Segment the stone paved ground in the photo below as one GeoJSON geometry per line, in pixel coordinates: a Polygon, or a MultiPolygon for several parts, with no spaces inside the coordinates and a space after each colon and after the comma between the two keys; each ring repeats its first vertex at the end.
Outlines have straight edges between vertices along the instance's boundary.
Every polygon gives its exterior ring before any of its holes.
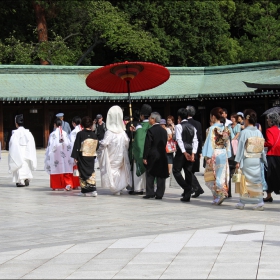
{"type": "MultiPolygon", "coordinates": [[[[275,201],[267,205],[264,212],[257,212],[248,207],[242,211],[233,209],[238,197],[226,200],[222,206],[212,206],[210,191],[205,188],[205,194],[198,199],[193,199],[189,204],[184,204],[179,201],[181,191],[173,180],[162,201],[154,200],[145,200],[125,194],[118,197],[110,195],[109,190],[98,188],[98,198],[76,196],[79,191],[67,192],[55,192],[50,190],[48,177],[43,170],[44,150],[38,150],[39,168],[34,174],[35,178],[30,187],[17,188],[11,183],[11,179],[7,173],[7,152],[2,153],[2,160],[0,164],[1,209],[0,214],[0,278],[47,279],[59,279],[130,278],[177,279],[182,278],[215,279],[251,279],[280,278],[280,200],[274,195],[275,201]]],[[[203,178],[200,173],[198,177],[203,185],[203,178]]]]}

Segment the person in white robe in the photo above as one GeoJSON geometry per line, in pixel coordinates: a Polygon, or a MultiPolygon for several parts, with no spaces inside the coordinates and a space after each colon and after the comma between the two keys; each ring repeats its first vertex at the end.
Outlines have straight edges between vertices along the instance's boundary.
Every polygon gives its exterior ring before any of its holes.
{"type": "Polygon", "coordinates": [[[49,137],[49,141],[45,156],[45,170],[50,176],[50,187],[54,190],[71,190],[73,186],[73,169],[74,161],[71,157],[72,148],[70,140],[67,133],[62,130],[62,121],[59,119],[55,119],[54,125],[55,131],[52,132],[49,137]]]}
{"type": "Polygon", "coordinates": [[[101,186],[105,188],[109,188],[113,194],[117,195],[121,194],[119,193],[128,186],[132,186],[132,180],[130,168],[130,163],[128,153],[129,139],[125,131],[125,127],[123,121],[123,113],[122,109],[118,106],[114,106],[109,109],[107,116],[106,122],[107,130],[104,137],[104,139],[100,142],[100,146],[97,152],[99,163],[101,175],[101,186]]]}
{"type": "Polygon", "coordinates": [[[76,139],[77,133],[81,131],[82,129],[81,122],[81,118],[79,116],[75,116],[77,117],[74,117],[72,121],[72,126],[75,128],[71,131],[70,136],[70,140],[73,147],[74,144],[76,139]]]}
{"type": "Polygon", "coordinates": [[[13,131],[9,144],[9,158],[8,156],[9,171],[13,176],[13,182],[16,183],[16,186],[19,187],[29,186],[30,180],[33,179],[32,171],[36,170],[37,166],[36,147],[34,138],[31,132],[23,127],[23,115],[17,115],[15,119],[15,124],[17,129],[13,131]]]}
{"type": "MultiPolygon", "coordinates": [[[[81,118],[78,116],[77,116],[72,119],[72,126],[75,128],[71,131],[70,136],[71,145],[72,147],[71,152],[73,151],[73,147],[76,139],[77,133],[81,131],[82,129],[81,122],[81,118]]],[[[75,176],[78,175],[78,168],[76,164],[73,167],[73,189],[79,189],[80,187],[80,183],[79,176],[75,176]]]]}

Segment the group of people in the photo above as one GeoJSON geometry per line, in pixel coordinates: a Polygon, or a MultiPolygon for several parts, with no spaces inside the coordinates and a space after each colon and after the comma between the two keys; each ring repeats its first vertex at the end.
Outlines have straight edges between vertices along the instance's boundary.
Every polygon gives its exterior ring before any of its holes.
{"type": "MultiPolygon", "coordinates": [[[[94,121],[88,116],[82,118],[78,117],[73,118],[72,123],[74,128],[71,132],[69,124],[63,120],[63,113],[57,114],[54,123],[54,131],[50,134],[45,159],[45,170],[50,176],[50,187],[54,190],[64,190],[81,189],[80,196],[97,196],[95,169],[95,164],[98,159],[101,177],[101,186],[109,188],[114,195],[120,195],[123,190],[128,190],[130,195],[141,195],[145,199],[162,199],[165,192],[166,179],[173,174],[176,181],[183,190],[181,201],[189,202],[191,198],[196,198],[204,192],[195,175],[199,170],[201,155],[205,160],[205,184],[213,192],[213,205],[221,205],[226,198],[231,196],[231,176],[241,174],[236,182],[241,199],[235,208],[243,210],[246,204],[254,204],[254,210],[263,210],[264,202],[273,202],[272,192],[279,194],[280,173],[276,170],[280,167],[280,133],[279,126],[280,118],[278,113],[267,114],[268,126],[265,140],[261,131],[261,127],[257,122],[257,115],[255,111],[250,109],[231,115],[231,120],[227,120],[227,110],[219,107],[212,109],[210,113],[210,126],[207,131],[206,139],[203,145],[201,124],[193,119],[196,112],[193,106],[179,109],[177,113],[178,124],[175,125],[174,116],[168,116],[166,120],[161,118],[160,114],[152,111],[151,105],[144,104],[139,112],[139,116],[131,122],[129,118],[123,117],[123,110],[118,106],[114,106],[109,109],[105,125],[102,115],[98,114],[94,121]],[[263,198],[263,191],[267,191],[267,197],[263,198]]],[[[23,127],[23,115],[18,115],[15,120],[17,129],[13,133],[10,143],[9,160],[9,168],[13,175],[13,180],[18,187],[28,186],[37,165],[35,143],[31,132],[23,127]]]]}
{"type": "Polygon", "coordinates": [[[214,198],[213,204],[220,205],[229,195],[231,184],[231,178],[234,172],[236,175],[236,190],[240,195],[240,200],[235,209],[243,210],[246,204],[252,204],[254,210],[263,211],[265,202],[272,202],[271,192],[279,194],[280,186],[279,182],[280,178],[279,170],[280,164],[280,133],[279,126],[280,118],[278,113],[271,113],[267,115],[267,120],[269,128],[266,131],[266,140],[263,136],[261,127],[257,122],[257,115],[255,111],[251,109],[246,109],[243,113],[231,114],[231,121],[227,120],[227,110],[218,107],[211,110],[210,117],[211,126],[208,131],[208,135],[203,148],[202,154],[206,160],[206,164],[207,176],[205,176],[206,184],[211,190],[214,198]],[[267,191],[267,197],[263,198],[263,191],[267,191]]]}

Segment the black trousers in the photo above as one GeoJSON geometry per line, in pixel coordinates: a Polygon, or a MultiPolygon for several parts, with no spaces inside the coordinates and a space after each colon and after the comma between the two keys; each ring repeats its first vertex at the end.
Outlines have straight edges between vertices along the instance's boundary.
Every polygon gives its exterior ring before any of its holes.
{"type": "Polygon", "coordinates": [[[154,195],[158,197],[163,197],[163,196],[165,192],[166,178],[164,178],[156,177],[152,175],[147,171],[146,172],[146,195],[149,195],[154,196],[154,195]],[[157,188],[156,193],[154,190],[154,183],[156,178],[157,188]]]}
{"type": "Polygon", "coordinates": [[[187,198],[191,195],[192,187],[193,176],[192,169],[193,164],[191,161],[187,161],[184,155],[185,154],[179,153],[177,152],[174,158],[173,165],[173,174],[175,179],[180,186],[184,189],[184,193],[187,198]],[[185,176],[185,180],[183,177],[181,173],[182,169],[184,170],[185,176]]]}
{"type": "Polygon", "coordinates": [[[193,172],[192,175],[193,173],[192,182],[192,191],[195,192],[201,193],[204,192],[203,189],[200,184],[197,178],[193,172]]]}

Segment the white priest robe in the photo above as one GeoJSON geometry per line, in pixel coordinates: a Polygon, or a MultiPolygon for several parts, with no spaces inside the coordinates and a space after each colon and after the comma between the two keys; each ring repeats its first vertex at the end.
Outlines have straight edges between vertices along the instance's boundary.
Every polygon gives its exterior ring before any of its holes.
{"type": "MultiPolygon", "coordinates": [[[[78,131],[79,133],[82,129],[81,125],[76,125],[76,126],[71,132],[70,134],[71,148],[72,146],[71,150],[71,154],[72,152],[76,138],[78,131]]],[[[76,188],[80,187],[80,183],[79,176],[73,176],[73,188],[76,189],[76,188]]],[[[73,168],[73,174],[75,169],[76,170],[78,169],[77,165],[74,165],[73,168]]]]}
{"type": "Polygon", "coordinates": [[[70,140],[66,132],[59,127],[55,131],[50,134],[49,141],[45,156],[45,170],[51,177],[51,188],[56,189],[62,189],[69,185],[69,186],[73,187],[73,160],[71,157],[72,148],[70,140]]]}
{"type": "Polygon", "coordinates": [[[74,144],[76,139],[77,133],[81,131],[82,129],[81,125],[77,125],[71,132],[70,135],[70,139],[72,147],[73,147],[74,144]]]}
{"type": "Polygon", "coordinates": [[[49,174],[56,174],[73,173],[73,160],[71,157],[72,148],[69,137],[68,137],[67,133],[59,128],[58,127],[55,131],[50,134],[48,146],[46,151],[45,160],[45,171],[49,174]],[[62,138],[63,142],[59,142],[62,138]]]}
{"type": "Polygon", "coordinates": [[[37,166],[36,147],[34,138],[31,132],[23,127],[19,127],[18,129],[13,131],[12,136],[9,143],[9,156],[8,158],[9,170],[13,175],[13,182],[24,185],[24,181],[27,179],[30,180],[33,178],[32,171],[36,170],[37,166]]]}

